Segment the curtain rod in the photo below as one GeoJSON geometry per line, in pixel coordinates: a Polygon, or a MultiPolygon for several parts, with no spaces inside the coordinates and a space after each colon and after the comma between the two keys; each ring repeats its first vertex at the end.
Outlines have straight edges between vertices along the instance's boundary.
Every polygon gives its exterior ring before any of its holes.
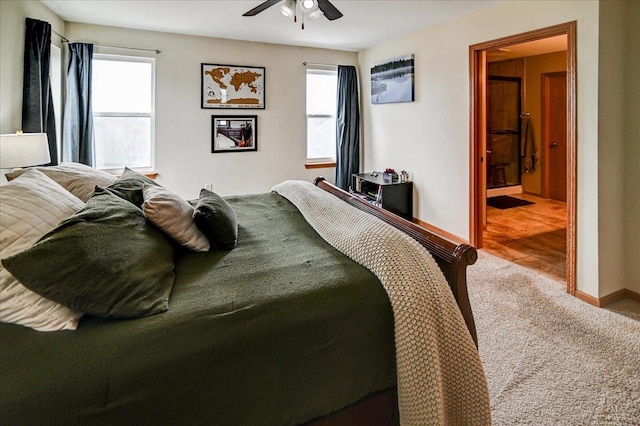
{"type": "Polygon", "coordinates": [[[303,65],[306,66],[319,66],[334,67],[338,67],[338,65],[334,64],[313,63],[311,62],[303,62],[303,65]]]}
{"type": "MultiPolygon", "coordinates": [[[[131,50],[145,51],[154,52],[157,54],[161,54],[161,51],[157,49],[143,48],[133,47],[119,46],[113,45],[97,44],[93,43],[94,46],[100,47],[113,48],[131,50]]],[[[71,42],[68,40],[63,40],[63,42],[71,42]]]]}
{"type": "MultiPolygon", "coordinates": [[[[93,44],[96,46],[101,47],[114,48],[132,50],[145,51],[149,51],[157,53],[155,54],[160,54],[161,52],[160,50],[156,49],[141,48],[133,47],[117,46],[111,45],[93,44]]],[[[63,43],[70,43],[70,40],[65,37],[54,30],[52,28],[52,32],[59,36],[61,39],[63,43]]]]}
{"type": "Polygon", "coordinates": [[[60,37],[62,42],[69,42],[69,40],[67,38],[60,34],[56,31],[52,29],[51,30],[51,31],[60,37]]]}
{"type": "Polygon", "coordinates": [[[160,55],[161,51],[157,49],[143,48],[132,47],[120,46],[111,45],[97,44],[93,44],[96,46],[101,47],[114,48],[131,50],[146,51],[155,52],[155,53],[160,55]]]}

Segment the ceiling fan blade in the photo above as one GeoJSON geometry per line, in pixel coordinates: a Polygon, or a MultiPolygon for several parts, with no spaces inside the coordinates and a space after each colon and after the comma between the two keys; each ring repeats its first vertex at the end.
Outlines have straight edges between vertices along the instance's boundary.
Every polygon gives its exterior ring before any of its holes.
{"type": "Polygon", "coordinates": [[[282,0],[267,0],[256,7],[250,10],[243,14],[243,16],[254,16],[261,12],[277,3],[278,3],[282,0]]]}
{"type": "Polygon", "coordinates": [[[331,4],[329,0],[318,0],[318,6],[328,20],[334,20],[342,17],[344,15],[332,4],[331,4]]]}

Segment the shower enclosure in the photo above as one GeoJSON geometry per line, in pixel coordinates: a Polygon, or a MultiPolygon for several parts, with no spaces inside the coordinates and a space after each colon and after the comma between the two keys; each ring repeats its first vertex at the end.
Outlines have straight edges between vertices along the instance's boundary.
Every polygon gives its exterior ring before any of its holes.
{"type": "Polygon", "coordinates": [[[487,189],[517,185],[521,185],[520,162],[520,141],[521,93],[521,79],[516,77],[488,76],[487,111],[487,189]]]}

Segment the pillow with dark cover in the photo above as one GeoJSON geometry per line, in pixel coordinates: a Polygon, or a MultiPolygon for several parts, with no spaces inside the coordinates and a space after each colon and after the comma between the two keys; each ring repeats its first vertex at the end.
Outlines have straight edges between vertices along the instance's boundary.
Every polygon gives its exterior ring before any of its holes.
{"type": "Polygon", "coordinates": [[[237,216],[231,206],[221,196],[202,188],[193,214],[194,220],[199,229],[206,235],[211,245],[211,249],[230,250],[236,246],[238,234],[237,216]]]}
{"type": "Polygon", "coordinates": [[[133,318],[156,314],[168,310],[168,301],[175,278],[173,258],[173,247],[157,229],[147,223],[140,209],[104,189],[96,187],[95,193],[87,202],[86,207],[59,224],[57,228],[45,235],[29,249],[2,260],[2,264],[26,287],[43,296],[79,312],[102,317],[133,318]]]}
{"type": "Polygon", "coordinates": [[[125,167],[123,174],[112,184],[106,188],[121,198],[126,200],[132,203],[138,207],[141,207],[144,201],[143,192],[144,185],[158,185],[155,181],[142,174],[125,167]]]}

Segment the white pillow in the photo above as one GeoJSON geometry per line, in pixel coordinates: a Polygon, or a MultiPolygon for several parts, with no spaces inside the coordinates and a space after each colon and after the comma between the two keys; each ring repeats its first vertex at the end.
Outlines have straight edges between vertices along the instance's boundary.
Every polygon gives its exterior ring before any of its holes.
{"type": "MultiPolygon", "coordinates": [[[[29,248],[45,234],[51,231],[63,220],[84,207],[84,203],[51,179],[37,170],[30,169],[23,172],[20,176],[9,183],[0,187],[0,260],[29,248]]],[[[77,328],[78,321],[82,315],[35,293],[20,284],[4,267],[0,266],[0,321],[24,325],[40,331],[73,330],[77,328]]]]}
{"type": "MultiPolygon", "coordinates": [[[[94,192],[96,186],[105,187],[110,185],[115,182],[116,177],[108,173],[80,163],[74,163],[70,162],[61,164],[56,166],[40,167],[35,168],[43,173],[84,202],[86,202],[94,192]]],[[[29,169],[22,169],[8,173],[5,175],[9,181],[18,177],[26,170],[33,170],[34,168],[29,169]]]]}
{"type": "Polygon", "coordinates": [[[187,202],[163,187],[155,185],[145,185],[143,189],[144,202],[142,208],[145,217],[178,243],[191,250],[198,251],[208,251],[210,247],[208,239],[199,229],[196,225],[193,219],[193,207],[187,202]]]}

